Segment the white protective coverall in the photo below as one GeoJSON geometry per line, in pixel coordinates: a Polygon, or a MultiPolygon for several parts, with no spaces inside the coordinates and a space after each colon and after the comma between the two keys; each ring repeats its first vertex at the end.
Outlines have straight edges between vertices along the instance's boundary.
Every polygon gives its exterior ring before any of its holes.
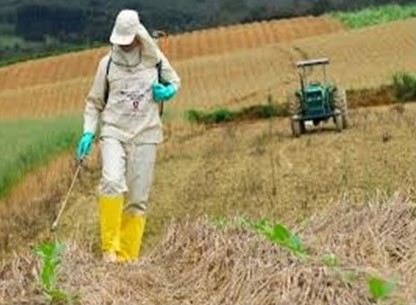
{"type": "Polygon", "coordinates": [[[140,46],[129,52],[125,52],[117,45],[113,44],[111,52],[102,58],[99,64],[92,87],[87,97],[84,115],[84,132],[95,133],[101,120],[100,143],[102,162],[102,174],[99,190],[99,205],[102,251],[106,260],[115,261],[131,261],[138,258],[145,224],[145,215],[156,155],[156,147],[163,139],[162,128],[158,105],[154,99],[151,88],[152,84],[158,81],[158,71],[155,65],[161,60],[161,78],[179,88],[180,80],[177,74],[146,29],[140,22],[136,11],[124,10],[118,14],[113,30],[112,37],[123,31],[135,31],[140,46]],[[104,100],[107,77],[109,93],[107,104],[104,100]],[[111,61],[107,75],[107,65],[111,55],[111,61]]]}

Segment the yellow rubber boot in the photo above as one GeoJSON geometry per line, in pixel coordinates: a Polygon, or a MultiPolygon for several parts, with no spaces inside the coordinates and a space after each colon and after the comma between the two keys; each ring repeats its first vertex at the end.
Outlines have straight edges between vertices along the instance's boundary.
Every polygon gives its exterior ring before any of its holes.
{"type": "Polygon", "coordinates": [[[100,224],[101,230],[101,246],[103,253],[103,257],[105,261],[110,262],[115,262],[117,259],[116,253],[120,250],[120,231],[124,198],[123,196],[100,196],[99,201],[100,224]]]}
{"type": "Polygon", "coordinates": [[[138,259],[140,251],[141,245],[146,219],[144,215],[137,215],[125,213],[122,217],[121,233],[120,238],[120,250],[118,253],[118,260],[122,262],[130,262],[138,259]]]}

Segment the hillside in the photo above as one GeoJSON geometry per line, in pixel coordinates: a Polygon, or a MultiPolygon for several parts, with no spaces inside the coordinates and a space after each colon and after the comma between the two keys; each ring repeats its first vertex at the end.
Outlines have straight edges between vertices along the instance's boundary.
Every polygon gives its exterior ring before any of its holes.
{"type": "MultiPolygon", "coordinates": [[[[100,57],[109,51],[107,47],[91,50],[68,54],[51,58],[41,59],[0,68],[0,118],[14,118],[30,116],[47,116],[82,111],[85,96],[88,91],[100,57]]],[[[185,83],[189,83],[195,77],[199,78],[197,70],[188,73],[187,66],[192,68],[192,63],[182,62],[188,58],[202,57],[198,62],[205,66],[204,60],[216,60],[214,68],[221,62],[230,60],[228,56],[234,51],[264,47],[272,43],[309,36],[314,36],[343,30],[339,23],[325,19],[309,17],[305,18],[277,21],[230,27],[216,30],[203,31],[175,36],[168,40],[167,54],[181,75],[185,83]],[[302,31],[306,23],[310,29],[306,32],[302,31]],[[205,55],[216,55],[219,57],[210,57],[205,55]],[[200,46],[212,46],[207,49],[200,46]],[[247,33],[246,37],[241,33],[247,33]],[[222,56],[227,53],[226,57],[222,56]]],[[[213,83],[211,87],[214,91],[217,85],[213,83]]]]}
{"type": "MultiPolygon", "coordinates": [[[[166,43],[165,51],[171,61],[175,62],[196,57],[201,57],[207,55],[218,55],[238,50],[263,47],[269,44],[325,34],[344,30],[343,26],[338,21],[325,18],[306,17],[301,18],[276,21],[262,22],[204,30],[170,36],[166,43]]],[[[79,78],[92,77],[101,56],[108,52],[108,47],[70,53],[50,58],[41,59],[0,68],[0,91],[24,88],[37,85],[67,81],[79,78]]]]}
{"type": "MultiPolygon", "coordinates": [[[[349,32],[341,31],[327,27],[330,35],[323,35],[320,25],[316,31],[320,36],[270,44],[259,35],[257,48],[236,49],[225,54],[200,56],[186,60],[172,60],[182,78],[184,86],[174,104],[167,107],[177,118],[185,110],[191,108],[211,108],[219,105],[237,107],[265,101],[269,93],[273,95],[275,100],[282,102],[286,101],[286,97],[298,84],[294,62],[301,59],[325,56],[332,59],[328,74],[344,88],[370,88],[390,83],[391,75],[399,70],[411,72],[414,61],[414,52],[416,40],[412,30],[416,25],[416,18],[349,32]]],[[[85,96],[88,91],[99,57],[107,51],[98,49],[20,64],[0,69],[0,118],[15,118],[31,116],[48,116],[82,111],[85,96]]],[[[295,30],[305,21],[293,19],[287,22],[293,25],[294,32],[304,36],[295,30]]],[[[214,43],[220,47],[215,51],[220,53],[221,43],[214,43]]],[[[189,54],[189,50],[180,51],[189,54]]],[[[175,49],[174,44],[169,50],[175,49]]],[[[272,21],[271,26],[276,26],[272,21]]]]}

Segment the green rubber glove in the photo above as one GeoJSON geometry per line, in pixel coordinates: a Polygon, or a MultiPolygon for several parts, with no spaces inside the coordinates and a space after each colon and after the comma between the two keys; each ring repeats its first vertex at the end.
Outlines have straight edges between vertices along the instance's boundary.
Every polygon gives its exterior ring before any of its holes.
{"type": "Polygon", "coordinates": [[[84,133],[80,140],[78,144],[77,151],[77,158],[79,161],[81,160],[90,153],[92,144],[93,143],[94,135],[92,132],[87,132],[85,133],[84,133]]]}
{"type": "Polygon", "coordinates": [[[170,83],[166,85],[160,84],[162,83],[156,83],[152,85],[152,90],[154,98],[156,102],[162,102],[168,100],[169,100],[176,95],[177,91],[176,86],[170,83]]]}

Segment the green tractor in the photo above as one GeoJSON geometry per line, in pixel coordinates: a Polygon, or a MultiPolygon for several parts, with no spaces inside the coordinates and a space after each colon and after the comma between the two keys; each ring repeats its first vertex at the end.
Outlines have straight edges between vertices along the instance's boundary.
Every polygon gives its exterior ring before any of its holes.
{"type": "Polygon", "coordinates": [[[322,121],[326,122],[332,118],[338,132],[348,127],[349,123],[347,111],[347,103],[345,91],[340,89],[334,84],[329,83],[327,79],[326,67],[329,63],[329,58],[320,58],[318,59],[301,61],[297,62],[297,67],[303,71],[299,72],[301,88],[297,90],[291,97],[289,101],[289,108],[292,132],[295,137],[299,137],[301,134],[306,132],[306,128],[305,123],[310,122],[316,127],[322,121]],[[308,83],[308,75],[311,68],[319,65],[323,67],[323,82],[312,81],[308,83]]]}

